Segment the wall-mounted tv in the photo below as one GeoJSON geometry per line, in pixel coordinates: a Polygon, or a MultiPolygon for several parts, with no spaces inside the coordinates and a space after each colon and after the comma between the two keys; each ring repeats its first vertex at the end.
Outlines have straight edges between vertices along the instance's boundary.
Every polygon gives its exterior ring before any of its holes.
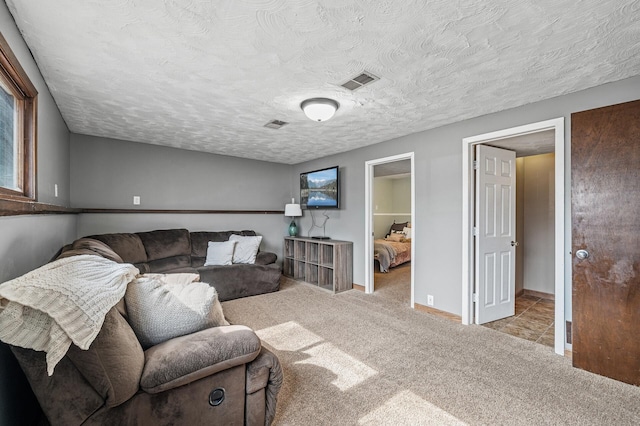
{"type": "Polygon", "coordinates": [[[300,204],[303,209],[338,209],[340,196],[339,171],[338,166],[332,167],[300,174],[300,204]]]}

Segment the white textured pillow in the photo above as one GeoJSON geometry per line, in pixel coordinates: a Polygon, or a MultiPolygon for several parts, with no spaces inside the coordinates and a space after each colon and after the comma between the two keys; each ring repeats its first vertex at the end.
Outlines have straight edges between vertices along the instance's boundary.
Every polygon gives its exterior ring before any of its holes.
{"type": "Polygon", "coordinates": [[[145,273],[143,277],[150,278],[158,278],[168,284],[181,284],[185,285],[194,282],[200,281],[200,276],[196,273],[145,273]]]}
{"type": "Polygon", "coordinates": [[[214,242],[209,241],[208,245],[206,258],[204,266],[219,265],[230,265],[233,263],[233,259],[235,247],[237,242],[236,241],[214,242]]]}
{"type": "Polygon", "coordinates": [[[405,235],[402,233],[390,233],[386,238],[386,240],[391,241],[397,242],[401,242],[405,239],[405,235]]]}
{"type": "Polygon", "coordinates": [[[262,236],[243,236],[232,234],[228,240],[237,242],[233,256],[233,263],[254,264],[256,257],[262,238],[262,236]]]}
{"type": "Polygon", "coordinates": [[[206,283],[192,282],[187,284],[176,282],[172,283],[168,280],[158,276],[147,277],[142,276],[129,283],[125,296],[128,314],[128,320],[144,349],[153,346],[173,338],[192,333],[207,328],[223,325],[229,325],[225,318],[215,289],[206,283]]]}

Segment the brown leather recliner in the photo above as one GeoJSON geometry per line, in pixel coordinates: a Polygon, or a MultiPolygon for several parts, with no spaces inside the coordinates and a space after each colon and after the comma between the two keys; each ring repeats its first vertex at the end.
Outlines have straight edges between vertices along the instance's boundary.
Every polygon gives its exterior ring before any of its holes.
{"type": "Polygon", "coordinates": [[[236,325],[215,327],[172,339],[144,351],[130,326],[115,306],[107,314],[102,329],[87,351],[72,345],[67,354],[56,367],[53,376],[47,376],[45,353],[12,346],[13,352],[21,365],[45,414],[52,425],[242,425],[271,425],[275,412],[276,398],[282,382],[282,371],[277,357],[261,345],[260,338],[248,327],[236,325]]]}

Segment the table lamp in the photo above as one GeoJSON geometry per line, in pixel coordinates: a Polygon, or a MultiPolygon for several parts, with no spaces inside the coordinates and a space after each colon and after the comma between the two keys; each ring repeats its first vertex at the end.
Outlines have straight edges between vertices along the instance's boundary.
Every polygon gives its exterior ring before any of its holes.
{"type": "Polygon", "coordinates": [[[289,235],[293,237],[297,236],[298,230],[297,226],[295,222],[295,217],[299,217],[302,216],[302,212],[301,208],[299,204],[295,204],[295,200],[292,198],[291,204],[285,204],[285,216],[293,218],[289,226],[289,235]]]}

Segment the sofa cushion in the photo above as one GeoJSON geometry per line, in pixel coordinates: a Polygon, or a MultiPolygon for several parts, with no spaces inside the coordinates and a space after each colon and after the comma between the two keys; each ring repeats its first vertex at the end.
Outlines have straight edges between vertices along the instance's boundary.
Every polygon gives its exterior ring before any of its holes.
{"type": "Polygon", "coordinates": [[[236,325],[212,328],[166,341],[149,349],[145,353],[145,364],[140,383],[143,390],[150,393],[157,393],[193,382],[199,379],[217,372],[250,362],[257,357],[261,349],[261,342],[257,335],[248,327],[236,325]]]}
{"type": "Polygon", "coordinates": [[[237,243],[233,255],[233,263],[248,264],[254,264],[259,248],[263,236],[248,236],[230,235],[230,241],[236,241],[237,243]]]}
{"type": "Polygon", "coordinates": [[[154,231],[137,233],[144,246],[147,256],[147,261],[150,272],[164,272],[191,266],[191,245],[189,231],[185,229],[172,229],[170,230],[158,230],[154,231]]]}
{"type": "Polygon", "coordinates": [[[151,261],[150,260],[147,264],[149,268],[149,272],[154,273],[161,273],[177,271],[177,270],[191,267],[191,260],[190,256],[186,255],[182,255],[151,261]]]}
{"type": "Polygon", "coordinates": [[[235,241],[214,242],[210,241],[208,244],[207,254],[204,266],[221,265],[231,265],[233,260],[234,250],[236,245],[235,241]]]}
{"type": "Polygon", "coordinates": [[[255,263],[255,264],[262,265],[267,265],[275,263],[277,259],[277,255],[275,253],[267,252],[258,252],[256,256],[255,263]]]}
{"type": "Polygon", "coordinates": [[[139,384],[144,364],[144,353],[133,331],[116,308],[112,308],[107,314],[100,332],[87,351],[83,350],[73,345],[66,354],[82,375],[104,399],[107,406],[111,407],[119,405],[131,398],[139,390],[139,384]]]}
{"type": "Polygon", "coordinates": [[[224,317],[217,293],[214,288],[205,283],[193,282],[187,284],[178,281],[181,274],[168,274],[163,277],[158,275],[152,276],[141,276],[129,284],[125,297],[129,323],[135,332],[143,347],[147,348],[175,337],[195,332],[205,328],[228,324],[224,317]]]}
{"type": "Polygon", "coordinates": [[[191,247],[189,231],[185,229],[172,229],[170,230],[159,230],[148,232],[142,232],[136,233],[142,242],[147,255],[147,260],[150,262],[156,260],[180,256],[191,256],[191,247]]]}
{"type": "Polygon", "coordinates": [[[221,302],[234,299],[277,291],[279,288],[279,283],[281,275],[281,270],[280,266],[276,264],[264,265],[235,264],[224,266],[205,266],[197,268],[201,281],[209,284],[215,288],[218,293],[218,297],[221,302]]]}
{"type": "Polygon", "coordinates": [[[101,241],[107,245],[122,258],[123,262],[135,264],[141,264],[147,262],[147,255],[145,249],[139,236],[131,233],[116,233],[110,234],[95,235],[87,237],[93,239],[101,241]]]}

